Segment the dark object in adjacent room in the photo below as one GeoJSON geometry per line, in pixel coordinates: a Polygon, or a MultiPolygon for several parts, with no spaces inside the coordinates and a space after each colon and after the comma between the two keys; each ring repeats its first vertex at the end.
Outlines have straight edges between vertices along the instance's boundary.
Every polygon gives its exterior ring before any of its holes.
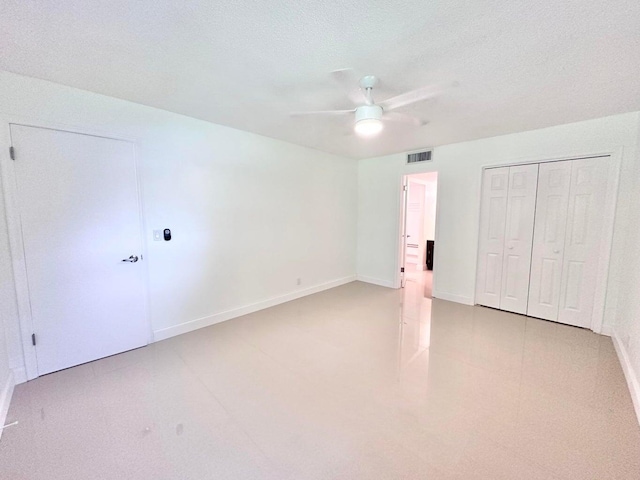
{"type": "Polygon", "coordinates": [[[427,270],[433,270],[434,252],[434,241],[432,240],[427,240],[426,245],[426,264],[427,270]]]}

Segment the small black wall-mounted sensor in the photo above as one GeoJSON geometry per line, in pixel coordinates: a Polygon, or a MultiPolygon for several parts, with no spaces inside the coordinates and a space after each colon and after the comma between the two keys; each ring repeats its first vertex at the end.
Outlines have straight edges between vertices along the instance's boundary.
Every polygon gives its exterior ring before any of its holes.
{"type": "Polygon", "coordinates": [[[166,241],[170,241],[171,239],[171,230],[169,229],[164,229],[164,240],[166,241]]]}

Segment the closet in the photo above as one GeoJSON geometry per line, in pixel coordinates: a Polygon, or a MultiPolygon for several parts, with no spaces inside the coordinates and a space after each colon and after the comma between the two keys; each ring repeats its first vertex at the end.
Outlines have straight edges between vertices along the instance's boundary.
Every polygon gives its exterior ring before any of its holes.
{"type": "Polygon", "coordinates": [[[603,234],[603,218],[609,170],[609,157],[600,157],[485,169],[483,174],[476,297],[477,304],[572,325],[590,328],[598,277],[597,272],[603,234]]]}

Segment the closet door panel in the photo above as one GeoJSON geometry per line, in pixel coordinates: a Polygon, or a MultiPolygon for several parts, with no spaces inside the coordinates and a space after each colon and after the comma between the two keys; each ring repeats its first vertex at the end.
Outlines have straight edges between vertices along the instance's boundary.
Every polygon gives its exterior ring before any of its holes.
{"type": "Polygon", "coordinates": [[[496,308],[500,308],[500,299],[503,257],[508,189],[509,183],[509,167],[486,169],[483,178],[479,240],[478,269],[476,287],[476,303],[482,305],[496,308]]]}
{"type": "Polygon", "coordinates": [[[504,252],[500,308],[504,310],[522,314],[527,312],[534,220],[538,174],[538,164],[509,167],[509,186],[507,198],[506,230],[504,242],[504,252]]]}
{"type": "Polygon", "coordinates": [[[554,321],[558,319],[562,266],[572,165],[572,161],[542,163],[539,168],[539,174],[535,216],[531,272],[527,315],[554,321]]]}
{"type": "Polygon", "coordinates": [[[589,328],[592,320],[593,300],[597,283],[597,270],[601,240],[602,218],[604,211],[609,165],[606,158],[572,160],[571,186],[569,194],[567,227],[564,251],[558,322],[589,328]]]}

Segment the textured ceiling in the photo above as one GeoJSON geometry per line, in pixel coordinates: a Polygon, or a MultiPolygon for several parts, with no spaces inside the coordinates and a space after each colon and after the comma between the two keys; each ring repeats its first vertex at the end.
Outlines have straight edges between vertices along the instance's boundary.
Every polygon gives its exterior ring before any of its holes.
{"type": "Polygon", "coordinates": [[[539,0],[451,0],[445,1],[309,0],[231,1],[127,0],[1,0],[0,5],[0,68],[148,105],[350,157],[363,158],[559,124],[640,109],[640,2],[636,0],[565,0],[558,2],[539,0]],[[456,81],[460,84],[439,97],[403,109],[429,122],[421,128],[388,123],[382,135],[367,140],[352,135],[348,118],[289,118],[288,111],[353,107],[345,93],[330,77],[330,71],[350,67],[362,74],[373,73],[381,78],[379,99],[433,82],[456,81]]]}

